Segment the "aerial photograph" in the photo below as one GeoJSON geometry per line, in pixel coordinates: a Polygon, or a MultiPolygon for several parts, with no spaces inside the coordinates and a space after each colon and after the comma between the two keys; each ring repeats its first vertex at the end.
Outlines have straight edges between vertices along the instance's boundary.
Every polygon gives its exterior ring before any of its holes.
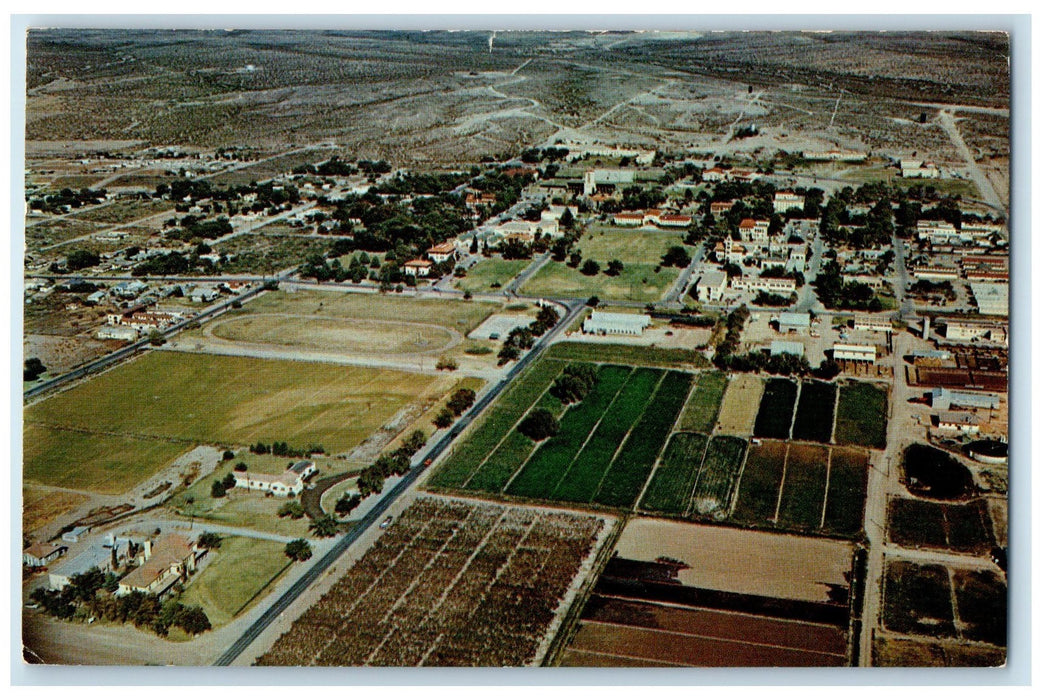
{"type": "Polygon", "coordinates": [[[21,601],[15,611],[24,663],[70,666],[483,667],[1003,667],[1007,661],[1011,36],[999,31],[740,31],[31,28],[26,41],[24,156],[24,243],[22,325],[21,601]]]}

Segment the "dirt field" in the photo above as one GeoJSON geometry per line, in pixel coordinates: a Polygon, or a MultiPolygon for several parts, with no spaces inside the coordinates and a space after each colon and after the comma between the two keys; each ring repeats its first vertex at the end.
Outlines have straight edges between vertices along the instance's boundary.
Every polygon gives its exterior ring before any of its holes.
{"type": "MultiPolygon", "coordinates": [[[[572,642],[572,648],[583,652],[612,657],[612,666],[630,666],[628,660],[631,656],[674,665],[705,667],[784,666],[801,667],[842,666],[846,664],[844,641],[841,653],[826,653],[800,648],[791,648],[772,642],[746,642],[713,635],[731,633],[749,624],[748,616],[723,614],[724,624],[695,634],[584,621],[572,642]]],[[[819,631],[819,627],[793,623],[792,629],[811,639],[819,631]]]]}
{"type": "Polygon", "coordinates": [[[750,435],[755,422],[760,401],[763,391],[763,382],[756,377],[746,374],[735,375],[728,385],[723,397],[718,419],[719,431],[726,434],[735,435],[750,435]]]}
{"type": "Polygon", "coordinates": [[[64,491],[57,491],[27,484],[22,488],[23,500],[22,520],[24,533],[32,532],[48,524],[64,514],[78,507],[88,500],[87,495],[64,491]]]}
{"type": "Polygon", "coordinates": [[[763,596],[821,602],[828,601],[829,585],[846,586],[845,575],[852,565],[850,544],[820,539],[749,531],[721,527],[685,524],[647,518],[637,518],[630,521],[617,544],[618,556],[639,561],[653,561],[660,557],[667,557],[687,563],[690,567],[679,572],[678,579],[682,585],[763,596]]]}
{"type": "Polygon", "coordinates": [[[204,333],[221,339],[256,344],[264,344],[321,350],[335,349],[350,353],[378,354],[439,353],[457,345],[462,340],[458,333],[437,325],[391,321],[335,318],[327,316],[299,316],[283,314],[251,314],[246,316],[219,321],[205,329],[204,333]]]}
{"type": "Polygon", "coordinates": [[[61,374],[83,363],[101,356],[116,349],[125,343],[118,341],[103,341],[79,336],[73,337],[33,334],[24,337],[23,342],[24,358],[37,357],[43,362],[51,375],[61,374]]]}

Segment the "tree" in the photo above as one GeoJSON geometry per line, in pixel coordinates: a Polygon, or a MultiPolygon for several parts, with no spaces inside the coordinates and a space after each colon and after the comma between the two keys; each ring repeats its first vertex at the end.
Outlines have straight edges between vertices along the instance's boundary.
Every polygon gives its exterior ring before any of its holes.
{"type": "Polygon", "coordinates": [[[309,528],[316,536],[323,537],[332,537],[339,533],[339,524],[330,515],[325,515],[312,521],[309,528]]]}
{"type": "Polygon", "coordinates": [[[224,450],[222,457],[222,461],[228,461],[234,458],[234,452],[230,450],[224,450]]]}
{"type": "Polygon", "coordinates": [[[575,222],[574,217],[570,209],[566,207],[559,220],[559,226],[566,231],[570,231],[574,226],[575,222]]]}
{"type": "Polygon", "coordinates": [[[600,265],[596,262],[592,260],[588,260],[584,262],[580,271],[583,275],[590,276],[596,275],[600,270],[600,265]]]}
{"type": "Polygon", "coordinates": [[[587,300],[586,305],[592,308],[596,308],[599,304],[600,301],[598,295],[593,295],[587,300]]]}
{"type": "Polygon", "coordinates": [[[34,381],[41,375],[46,372],[46,368],[40,359],[34,357],[25,361],[23,372],[23,381],[34,381]]]}
{"type": "Polygon", "coordinates": [[[624,265],[619,259],[613,259],[608,262],[606,270],[606,274],[610,276],[618,276],[624,269],[624,265]]]}
{"type": "Polygon", "coordinates": [[[293,540],[286,544],[285,551],[286,556],[295,561],[305,561],[311,558],[312,552],[309,543],[304,539],[301,538],[293,540]]]}
{"type": "Polygon", "coordinates": [[[360,494],[348,494],[344,493],[337,501],[334,508],[337,515],[341,517],[348,515],[360,504],[362,500],[360,494]]]}
{"type": "Polygon", "coordinates": [[[672,266],[684,268],[691,264],[691,256],[683,246],[671,246],[663,256],[662,261],[662,265],[667,267],[672,266]]]}
{"type": "Polygon", "coordinates": [[[451,410],[445,408],[440,411],[433,421],[435,426],[442,429],[450,427],[454,423],[455,418],[451,410]]]}
{"type": "Polygon", "coordinates": [[[455,392],[447,403],[447,407],[457,416],[461,415],[474,404],[477,395],[473,389],[465,388],[461,388],[455,392]]]}
{"type": "Polygon", "coordinates": [[[211,497],[216,498],[222,498],[226,496],[227,490],[224,486],[220,480],[214,480],[211,489],[211,497]]]}
{"type": "Polygon", "coordinates": [[[153,329],[149,334],[148,338],[149,342],[152,346],[161,346],[165,344],[166,340],[165,336],[161,331],[157,329],[153,329]]]}
{"type": "Polygon", "coordinates": [[[221,481],[223,487],[227,490],[235,487],[236,483],[236,479],[233,473],[228,473],[221,481]]]}
{"type": "Polygon", "coordinates": [[[203,609],[199,606],[185,606],[177,603],[176,613],[175,611],[172,623],[187,633],[193,636],[209,630],[213,627],[203,609]]]}
{"type": "Polygon", "coordinates": [[[557,434],[560,428],[558,421],[551,412],[545,409],[535,409],[528,414],[518,425],[518,431],[534,441],[540,441],[557,434]]]}
{"type": "Polygon", "coordinates": [[[94,266],[100,263],[100,258],[98,254],[92,251],[86,250],[76,250],[68,253],[66,266],[69,271],[74,271],[94,266]]]}
{"type": "Polygon", "coordinates": [[[278,508],[277,514],[280,518],[285,517],[289,517],[294,520],[299,520],[306,514],[302,504],[296,501],[288,501],[278,508]]]}
{"type": "Polygon", "coordinates": [[[203,532],[198,538],[197,543],[199,546],[209,550],[215,549],[219,549],[222,541],[222,537],[216,533],[210,532],[203,532]]]}

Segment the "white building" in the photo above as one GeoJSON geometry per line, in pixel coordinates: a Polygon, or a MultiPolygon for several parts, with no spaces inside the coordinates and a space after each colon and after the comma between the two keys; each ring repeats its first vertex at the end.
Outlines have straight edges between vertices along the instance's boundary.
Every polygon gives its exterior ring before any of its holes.
{"type": "Polygon", "coordinates": [[[876,359],[876,346],[847,344],[835,344],[833,347],[833,359],[837,361],[849,361],[875,363],[876,359]]]}
{"type": "Polygon", "coordinates": [[[236,487],[268,493],[279,496],[296,496],[303,490],[306,479],[314,474],[317,470],[313,462],[304,460],[296,462],[282,474],[276,475],[248,471],[244,472],[233,472],[236,487]]]}
{"type": "Polygon", "coordinates": [[[768,233],[769,227],[769,222],[765,220],[743,219],[738,226],[740,239],[744,241],[765,244],[767,244],[769,239],[768,233]]]}
{"type": "Polygon", "coordinates": [[[769,353],[772,356],[783,354],[790,354],[801,358],[805,353],[805,349],[803,344],[798,342],[790,341],[775,340],[771,342],[769,353]]]}
{"type": "Polygon", "coordinates": [[[640,336],[651,323],[651,316],[644,314],[631,314],[604,312],[594,310],[591,315],[583,324],[583,332],[598,335],[625,335],[640,336]]]}
{"type": "Polygon", "coordinates": [[[990,315],[1007,316],[1009,313],[1008,284],[981,282],[969,282],[971,292],[981,314],[990,315]]]}
{"type": "Polygon", "coordinates": [[[443,243],[433,246],[426,251],[428,258],[434,262],[439,264],[449,260],[456,260],[456,244],[452,241],[448,241],[443,243]]]}
{"type": "Polygon", "coordinates": [[[854,318],[854,329],[873,332],[879,332],[890,333],[893,329],[892,323],[889,319],[866,315],[857,314],[854,318]]]}
{"type": "Polygon", "coordinates": [[[925,162],[917,160],[901,159],[899,163],[902,178],[938,178],[940,174],[939,170],[935,164],[931,162],[925,162]]]}
{"type": "Polygon", "coordinates": [[[972,413],[966,412],[942,411],[937,416],[937,426],[939,430],[962,433],[968,435],[980,433],[980,428],[978,420],[972,413]]]}
{"type": "Polygon", "coordinates": [[[712,270],[703,274],[696,283],[696,292],[697,298],[701,301],[717,301],[721,300],[726,292],[728,279],[727,274],[719,270],[712,270]]]}
{"type": "Polygon", "coordinates": [[[792,331],[807,331],[810,327],[810,314],[803,312],[781,312],[778,317],[778,322],[779,332],[784,333],[792,331]]]}
{"type": "Polygon", "coordinates": [[[636,171],[632,170],[606,169],[597,169],[584,172],[584,195],[589,196],[595,194],[599,185],[606,185],[616,186],[628,184],[632,184],[635,180],[636,171]]]}
{"type": "Polygon", "coordinates": [[[804,197],[791,192],[780,191],[775,193],[773,203],[775,213],[783,213],[791,209],[803,209],[805,201],[804,197]]]}
{"type": "Polygon", "coordinates": [[[771,293],[784,294],[790,294],[796,291],[796,285],[795,280],[788,278],[756,278],[744,277],[732,278],[730,281],[731,288],[739,290],[747,290],[756,292],[763,291],[771,293]]]}
{"type": "Polygon", "coordinates": [[[950,341],[959,342],[966,342],[981,341],[1006,345],[1008,341],[1008,325],[1001,323],[972,319],[940,318],[937,323],[945,325],[945,338],[950,341]]]}
{"type": "Polygon", "coordinates": [[[23,565],[31,567],[42,567],[64,555],[69,550],[67,545],[55,542],[39,542],[32,545],[23,551],[23,565]]]}
{"type": "Polygon", "coordinates": [[[429,277],[433,264],[430,260],[414,259],[405,263],[403,267],[403,273],[407,275],[411,275],[418,278],[424,278],[429,277]]]}
{"type": "Polygon", "coordinates": [[[103,340],[109,339],[114,340],[128,341],[132,342],[137,340],[139,334],[137,330],[128,326],[103,325],[95,333],[95,338],[103,340]]]}

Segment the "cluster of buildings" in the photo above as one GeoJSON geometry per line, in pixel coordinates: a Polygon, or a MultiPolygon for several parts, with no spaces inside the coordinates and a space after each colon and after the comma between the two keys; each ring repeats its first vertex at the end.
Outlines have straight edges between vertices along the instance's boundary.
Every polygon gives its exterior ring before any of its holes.
{"type": "Polygon", "coordinates": [[[613,215],[613,223],[618,226],[655,226],[663,228],[688,228],[692,222],[692,217],[684,214],[668,212],[658,209],[651,209],[646,211],[621,212],[613,215]]]}
{"type": "Polygon", "coordinates": [[[173,311],[148,310],[147,306],[142,304],[123,311],[106,315],[106,324],[95,332],[95,336],[102,339],[136,340],[139,335],[147,334],[155,330],[163,330],[184,320],[184,314],[173,311]]]}
{"type": "Polygon", "coordinates": [[[252,491],[259,491],[277,496],[288,497],[299,495],[303,490],[308,479],[318,471],[316,465],[311,460],[300,460],[289,465],[285,471],[280,474],[272,474],[247,470],[243,472],[233,472],[236,487],[252,491]]]}

